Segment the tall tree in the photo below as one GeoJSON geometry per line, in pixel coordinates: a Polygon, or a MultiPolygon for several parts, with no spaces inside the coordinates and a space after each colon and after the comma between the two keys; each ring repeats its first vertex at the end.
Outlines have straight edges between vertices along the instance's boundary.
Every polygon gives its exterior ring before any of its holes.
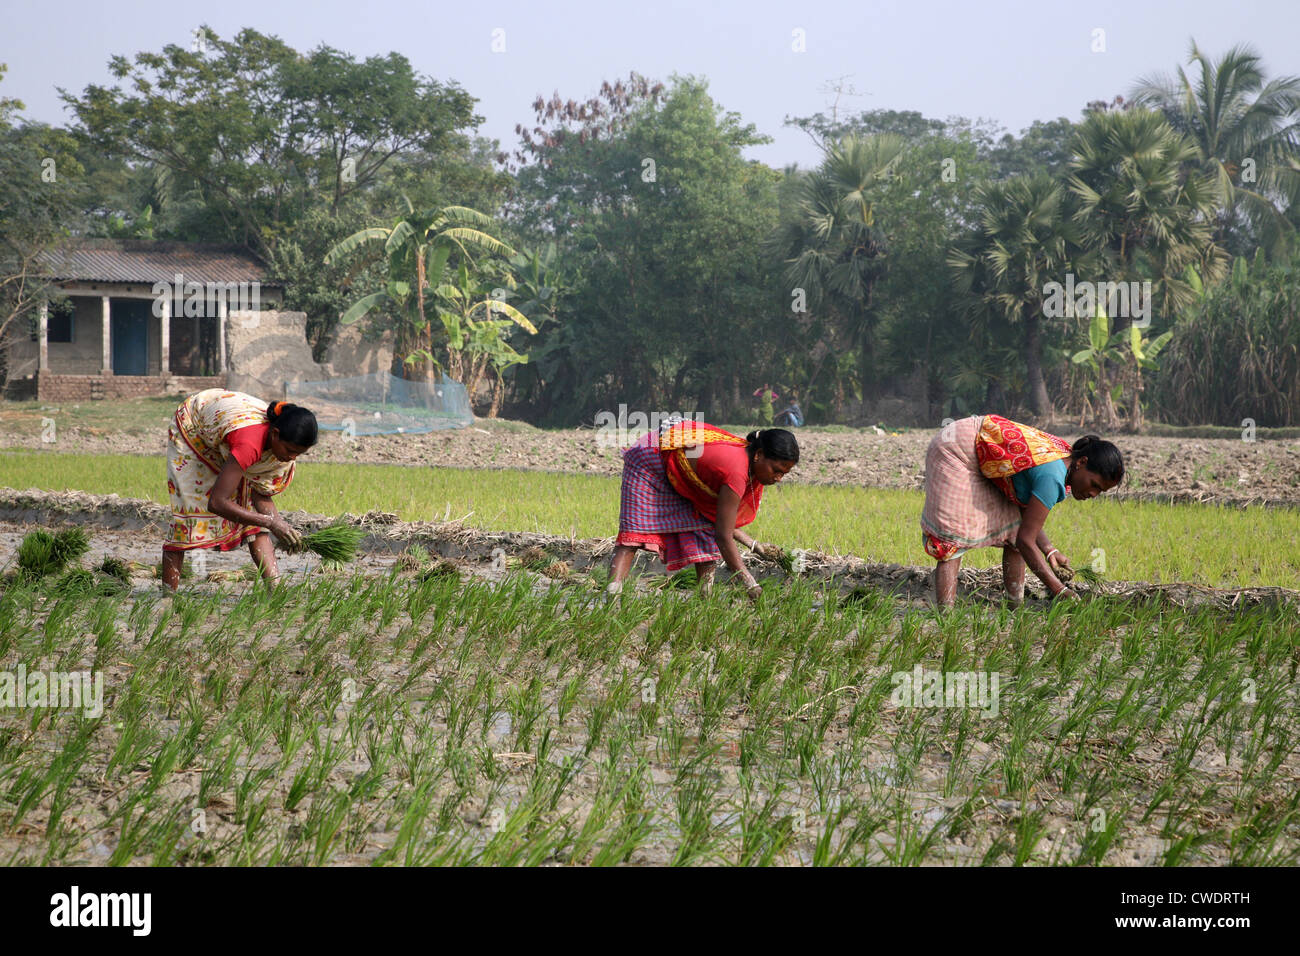
{"type": "MultiPolygon", "coordinates": [[[[5,186],[0,191],[0,362],[6,361],[6,338],[16,330],[27,331],[20,323],[35,316],[35,308],[49,290],[40,258],[71,234],[68,225],[75,220],[78,207],[84,202],[80,181],[83,170],[76,158],[76,143],[70,135],[42,124],[23,122],[16,116],[25,106],[18,100],[0,96],[0,182],[5,186]]],[[[0,364],[0,383],[7,377],[7,368],[0,364]]],[[[0,80],[7,68],[0,63],[0,80]]]]}
{"type": "Polygon", "coordinates": [[[290,224],[308,208],[322,202],[335,212],[350,194],[370,188],[396,156],[411,150],[437,151],[461,140],[464,129],[482,121],[472,113],[473,99],[459,87],[418,76],[400,53],[359,61],[324,45],[303,56],[275,37],[246,28],[227,41],[205,26],[198,50],[168,44],[162,52],[112,57],[109,70],[127,87],[89,85],[79,97],[60,91],[90,141],[111,154],[162,167],[200,195],[204,208],[217,219],[226,241],[244,243],[269,259],[290,224]]]}
{"type": "Polygon", "coordinates": [[[1173,128],[1194,144],[1197,167],[1215,178],[1223,198],[1216,219],[1215,239],[1237,254],[1245,254],[1256,240],[1275,256],[1294,238],[1294,226],[1283,213],[1300,202],[1300,77],[1285,76],[1266,81],[1260,56],[1247,46],[1234,46],[1217,60],[1211,60],[1192,40],[1188,63],[1197,68],[1193,76],[1180,66],[1174,79],[1163,73],[1141,79],[1133,92],[1134,102],[1160,110],[1173,128]]]}
{"type": "Polygon", "coordinates": [[[829,314],[845,345],[853,349],[858,357],[858,379],[864,393],[872,391],[877,381],[874,357],[876,313],[872,310],[871,289],[884,270],[885,240],[876,223],[874,206],[885,183],[893,176],[905,149],[905,140],[895,134],[879,134],[866,137],[851,136],[832,146],[819,168],[804,177],[794,215],[785,219],[767,245],[785,266],[783,275],[791,290],[806,297],[808,309],[829,314]]]}
{"type": "Polygon", "coordinates": [[[572,390],[553,393],[547,420],[570,420],[625,403],[635,408],[703,409],[718,415],[739,407],[743,384],[771,355],[770,343],[780,332],[781,305],[772,273],[759,248],[760,238],[775,224],[777,172],[743,158],[742,149],[767,140],[713,101],[703,80],[673,76],[667,86],[634,76],[625,84],[607,84],[599,98],[581,103],[540,97],[538,123],[526,136],[511,219],[529,240],[557,242],[559,261],[575,277],[567,322],[544,338],[553,380],[572,390]]]}
{"type": "Polygon", "coordinates": [[[970,295],[974,314],[987,311],[1005,319],[1020,339],[1033,411],[1042,418],[1052,410],[1042,370],[1042,336],[1043,306],[1048,282],[1061,280],[1069,265],[1075,237],[1063,189],[1048,175],[1041,173],[1032,177],[1017,177],[1007,181],[981,184],[976,190],[979,222],[978,229],[954,249],[949,261],[956,274],[959,289],[970,295]]]}

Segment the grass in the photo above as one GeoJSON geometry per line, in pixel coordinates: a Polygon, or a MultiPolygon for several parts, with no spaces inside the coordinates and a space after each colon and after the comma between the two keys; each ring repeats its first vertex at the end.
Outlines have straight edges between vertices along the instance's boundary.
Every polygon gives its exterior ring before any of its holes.
{"type": "MultiPolygon", "coordinates": [[[[1086,503],[1066,500],[1050,516],[1047,531],[1076,567],[1094,566],[1110,579],[1166,583],[1180,581],[1215,586],[1275,585],[1300,589],[1300,553],[1284,544],[1300,536],[1300,511],[1280,508],[1226,508],[1188,504],[1173,505],[1102,499],[1086,503]]],[[[487,530],[535,531],[580,537],[610,536],[617,527],[618,478],[528,471],[494,471],[302,462],[293,486],[278,499],[279,507],[329,515],[377,510],[396,512],[405,520],[439,520],[467,516],[467,525],[487,530]]],[[[921,492],[851,486],[800,486],[796,481],[768,490],[758,521],[748,530],[784,547],[854,554],[876,562],[924,565],[930,562],[921,548],[918,523],[923,497],[921,492]]],[[[0,486],[117,494],[167,503],[161,458],[26,452],[0,452],[0,486]]],[[[992,567],[1001,555],[987,548],[968,558],[970,567],[992,567]]]]}
{"type": "Polygon", "coordinates": [[[65,707],[0,711],[0,859],[6,863],[203,865],[442,864],[781,864],[1294,865],[1300,862],[1299,718],[1294,657],[1300,626],[1293,607],[1194,612],[1109,601],[1021,612],[969,606],[941,615],[899,608],[887,600],[849,604],[798,585],[764,597],[756,611],[740,598],[595,597],[587,584],[538,588],[522,573],[501,583],[336,574],[277,589],[204,586],[176,596],[61,594],[50,585],[15,585],[0,595],[0,671],[94,669],[105,676],[102,717],[65,707]],[[916,668],[1000,674],[999,707],[914,707],[893,700],[895,677],[916,668]]]}

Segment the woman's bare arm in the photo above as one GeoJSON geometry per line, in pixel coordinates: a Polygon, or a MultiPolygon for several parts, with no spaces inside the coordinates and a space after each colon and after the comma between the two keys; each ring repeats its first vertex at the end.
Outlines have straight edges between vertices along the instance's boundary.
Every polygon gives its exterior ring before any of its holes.
{"type": "Polygon", "coordinates": [[[1050,510],[1037,498],[1031,496],[1029,504],[1022,509],[1022,519],[1016,543],[1017,549],[1024,559],[1028,567],[1042,582],[1053,596],[1067,589],[1054,572],[1039,545],[1039,538],[1046,540],[1042,529],[1050,510]]]}
{"type": "Polygon", "coordinates": [[[737,533],[735,523],[741,497],[730,487],[724,486],[719,490],[717,513],[715,528],[716,536],[723,559],[729,569],[736,573],[746,570],[736,542],[737,533]]]}
{"type": "Polygon", "coordinates": [[[208,497],[209,510],[214,514],[240,524],[251,526],[262,526],[267,513],[244,508],[234,500],[240,482],[244,477],[243,470],[235,459],[231,458],[225,462],[208,497]]]}

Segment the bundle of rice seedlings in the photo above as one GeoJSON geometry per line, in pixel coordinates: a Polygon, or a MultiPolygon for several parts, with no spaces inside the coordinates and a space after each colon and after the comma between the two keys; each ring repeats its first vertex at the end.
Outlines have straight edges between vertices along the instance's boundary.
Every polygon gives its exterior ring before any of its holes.
{"type": "MultiPolygon", "coordinates": [[[[1076,576],[1090,584],[1100,584],[1103,579],[1100,573],[1090,566],[1085,566],[1080,568],[1075,572],[1076,576]]],[[[1063,583],[1068,579],[1062,578],[1063,583]]]]}
{"type": "Polygon", "coordinates": [[[89,537],[83,528],[77,527],[71,527],[61,531],[55,536],[53,548],[55,559],[61,562],[61,567],[65,567],[69,564],[78,560],[89,550],[90,544],[89,537]]]}
{"type": "Polygon", "coordinates": [[[106,556],[98,568],[101,573],[118,580],[127,585],[130,585],[130,571],[126,563],[117,558],[110,556],[106,556]]]}
{"type": "Polygon", "coordinates": [[[41,577],[58,570],[54,553],[54,535],[42,530],[37,530],[26,535],[20,544],[17,553],[17,562],[19,570],[24,576],[32,578],[41,577]]]}
{"type": "Polygon", "coordinates": [[[563,579],[569,576],[571,569],[567,562],[558,560],[553,562],[541,569],[541,573],[546,576],[553,579],[563,579]]]}
{"type": "Polygon", "coordinates": [[[89,547],[89,540],[84,530],[74,526],[55,535],[43,530],[34,531],[25,536],[17,551],[17,563],[21,574],[29,578],[39,578],[58,573],[85,554],[89,547]]]}
{"type": "Polygon", "coordinates": [[[53,587],[53,592],[61,596],[114,596],[126,590],[127,586],[114,577],[98,576],[86,569],[78,568],[69,571],[61,577],[53,587]]]}
{"type": "Polygon", "coordinates": [[[358,545],[367,533],[363,530],[340,522],[336,522],[306,536],[303,543],[305,548],[317,554],[325,564],[336,566],[352,561],[355,556],[358,545]]]}

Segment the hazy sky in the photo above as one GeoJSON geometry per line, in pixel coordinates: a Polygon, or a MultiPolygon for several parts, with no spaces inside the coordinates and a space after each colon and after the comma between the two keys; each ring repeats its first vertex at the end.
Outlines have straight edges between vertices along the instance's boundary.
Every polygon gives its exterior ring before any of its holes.
{"type": "Polygon", "coordinates": [[[108,83],[108,57],[160,50],[167,43],[190,45],[194,29],[205,22],[223,38],[248,25],[306,52],[322,43],[362,57],[398,50],[423,74],[460,83],[478,102],[482,133],[514,147],[514,125],[531,121],[530,102],[540,93],[585,100],[602,82],[634,71],[663,80],[674,72],[704,76],[716,101],[774,139],[748,154],[772,165],[815,163],[818,153],[804,133],[782,125],[785,117],[809,115],[829,106],[828,84],[843,76],[859,93],[841,100],[847,109],[913,109],[930,116],[989,117],[1016,133],[1035,119],[1076,118],[1086,101],[1127,93],[1135,78],[1184,63],[1191,36],[1213,56],[1238,43],[1250,43],[1263,57],[1267,75],[1300,74],[1300,0],[1130,0],[1086,3],[1043,0],[866,0],[862,2],[776,2],[772,0],[674,0],[475,2],[225,0],[216,4],[177,0],[0,0],[0,61],[10,65],[0,93],[24,101],[28,118],[54,123],[68,122],[55,87],[79,93],[88,83],[108,83]],[[505,52],[493,52],[493,31],[503,29],[505,52]],[[1096,29],[1104,30],[1104,52],[1092,52],[1096,29]],[[801,29],[805,50],[794,51],[801,29]]]}

